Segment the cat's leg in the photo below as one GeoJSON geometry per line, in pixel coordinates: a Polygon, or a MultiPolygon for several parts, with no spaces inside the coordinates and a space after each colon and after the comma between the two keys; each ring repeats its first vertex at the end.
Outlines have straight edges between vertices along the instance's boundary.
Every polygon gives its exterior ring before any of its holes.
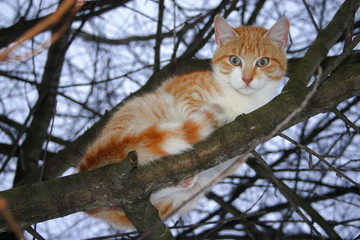
{"type": "Polygon", "coordinates": [[[220,105],[215,103],[210,103],[212,104],[207,104],[200,108],[199,111],[201,113],[206,114],[217,128],[221,127],[225,125],[231,121],[230,117],[226,114],[224,110],[220,105]]]}
{"type": "Polygon", "coordinates": [[[208,188],[212,186],[223,179],[236,171],[247,159],[249,155],[250,154],[244,154],[230,159],[198,174],[198,181],[200,185],[204,188],[208,188]]]}
{"type": "Polygon", "coordinates": [[[225,177],[229,175],[235,171],[239,166],[245,162],[247,155],[242,155],[231,159],[214,167],[204,171],[196,175],[191,179],[191,177],[185,178],[179,185],[165,188],[160,190],[156,192],[151,195],[151,201],[158,210],[160,215],[163,219],[171,216],[176,214],[180,214],[188,212],[209,189],[215,184],[220,181],[225,177]],[[192,183],[191,186],[184,187],[189,180],[192,183]]]}
{"type": "Polygon", "coordinates": [[[159,214],[162,219],[176,215],[185,213],[191,210],[193,206],[197,203],[200,198],[204,196],[204,190],[203,192],[197,180],[193,187],[184,189],[180,191],[175,191],[171,193],[165,197],[158,200],[153,199],[153,195],[151,199],[150,199],[154,206],[159,210],[159,214]]]}
{"type": "MultiPolygon", "coordinates": [[[[212,126],[217,128],[221,127],[230,122],[230,119],[221,106],[217,104],[207,104],[202,107],[199,110],[196,114],[200,114],[202,118],[204,115],[211,124],[212,126]]],[[[179,186],[183,188],[191,188],[198,179],[198,175],[194,175],[184,179],[180,182],[179,186]]],[[[213,130],[216,128],[212,129],[213,130]]]]}

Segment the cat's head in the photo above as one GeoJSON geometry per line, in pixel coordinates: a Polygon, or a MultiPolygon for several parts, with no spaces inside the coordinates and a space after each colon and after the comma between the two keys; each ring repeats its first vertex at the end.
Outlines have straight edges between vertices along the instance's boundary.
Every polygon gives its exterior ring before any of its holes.
{"type": "Polygon", "coordinates": [[[236,28],[231,27],[220,15],[216,15],[214,23],[215,27],[215,35],[217,46],[218,46],[213,58],[213,67],[216,78],[220,81],[225,81],[241,93],[247,95],[255,93],[269,84],[274,85],[274,82],[280,83],[285,74],[287,65],[285,52],[284,48],[286,47],[288,41],[289,25],[289,20],[285,17],[280,18],[269,30],[259,27],[243,26],[236,28]]]}

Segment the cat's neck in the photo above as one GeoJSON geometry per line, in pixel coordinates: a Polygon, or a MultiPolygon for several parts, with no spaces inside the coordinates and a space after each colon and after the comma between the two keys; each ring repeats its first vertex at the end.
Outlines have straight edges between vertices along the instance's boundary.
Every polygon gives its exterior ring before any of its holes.
{"type": "Polygon", "coordinates": [[[279,92],[279,88],[281,84],[281,81],[268,81],[264,87],[253,94],[245,95],[241,93],[229,84],[219,79],[218,80],[215,74],[215,79],[218,84],[222,90],[222,94],[216,97],[213,101],[216,102],[223,107],[226,113],[234,120],[238,115],[242,114],[246,114],[251,112],[261,107],[272,100],[279,92]]]}

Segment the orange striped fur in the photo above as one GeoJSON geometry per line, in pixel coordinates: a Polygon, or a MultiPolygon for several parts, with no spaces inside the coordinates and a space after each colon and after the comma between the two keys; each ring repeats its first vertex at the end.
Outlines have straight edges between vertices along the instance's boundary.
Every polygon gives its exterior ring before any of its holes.
{"type": "MultiPolygon", "coordinates": [[[[117,110],[96,139],[88,148],[78,167],[78,171],[87,171],[108,164],[122,161],[130,150],[137,151],[140,165],[145,165],[161,157],[180,153],[191,149],[194,144],[206,138],[217,128],[235,119],[238,115],[253,111],[270,101],[277,93],[281,80],[286,72],[286,57],[284,50],[286,45],[289,28],[289,21],[285,18],[281,18],[268,30],[261,27],[243,27],[233,28],[220,16],[215,17],[215,32],[216,42],[218,47],[213,58],[213,71],[200,71],[170,78],[157,91],[130,100],[117,110]]],[[[175,213],[180,213],[188,211],[204,193],[198,193],[232,172],[241,164],[234,159],[230,159],[226,162],[184,180],[177,186],[167,187],[152,194],[150,200],[159,211],[159,215],[164,218],[174,214],[176,209],[181,208],[175,213]],[[225,175],[219,176],[226,168],[232,168],[225,175]]],[[[91,215],[107,221],[118,228],[131,228],[132,224],[121,209],[113,207],[106,207],[87,211],[91,215]]]]}

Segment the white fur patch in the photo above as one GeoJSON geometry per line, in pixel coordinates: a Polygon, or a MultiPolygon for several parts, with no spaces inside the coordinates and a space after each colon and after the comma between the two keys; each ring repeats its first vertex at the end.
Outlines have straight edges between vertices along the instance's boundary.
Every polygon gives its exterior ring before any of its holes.
{"type": "Polygon", "coordinates": [[[187,140],[181,138],[181,134],[179,137],[171,137],[166,139],[161,148],[165,151],[171,155],[179,154],[179,153],[183,152],[192,148],[192,145],[186,141],[187,140]]]}

